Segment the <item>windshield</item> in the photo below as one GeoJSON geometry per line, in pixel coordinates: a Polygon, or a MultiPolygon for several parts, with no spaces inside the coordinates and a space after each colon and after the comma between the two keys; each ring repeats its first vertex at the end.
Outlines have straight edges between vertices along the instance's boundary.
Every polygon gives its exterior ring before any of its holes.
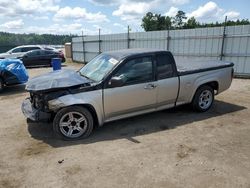
{"type": "Polygon", "coordinates": [[[86,77],[97,82],[101,81],[106,75],[108,73],[112,70],[112,69],[118,62],[117,60],[110,56],[105,54],[101,54],[92,60],[88,63],[79,71],[81,75],[86,77]]]}

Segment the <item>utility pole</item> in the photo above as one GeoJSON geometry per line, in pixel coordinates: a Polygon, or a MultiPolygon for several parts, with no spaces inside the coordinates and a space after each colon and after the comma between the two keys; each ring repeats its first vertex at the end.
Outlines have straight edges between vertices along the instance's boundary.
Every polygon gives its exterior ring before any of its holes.
{"type": "Polygon", "coordinates": [[[82,42],[83,54],[84,64],[85,62],[85,45],[83,32],[82,30],[82,42]]]}
{"type": "Polygon", "coordinates": [[[127,47],[129,50],[130,46],[130,28],[128,24],[127,38],[127,47]]]}
{"type": "Polygon", "coordinates": [[[167,34],[167,51],[169,51],[169,47],[170,39],[170,32],[168,27],[167,34]]]}
{"type": "Polygon", "coordinates": [[[101,52],[101,29],[99,28],[98,43],[99,41],[99,55],[101,52]]]}
{"type": "Polygon", "coordinates": [[[226,35],[226,29],[227,19],[227,15],[225,18],[223,30],[222,40],[221,51],[220,56],[220,60],[222,60],[224,55],[224,43],[226,35]]]}

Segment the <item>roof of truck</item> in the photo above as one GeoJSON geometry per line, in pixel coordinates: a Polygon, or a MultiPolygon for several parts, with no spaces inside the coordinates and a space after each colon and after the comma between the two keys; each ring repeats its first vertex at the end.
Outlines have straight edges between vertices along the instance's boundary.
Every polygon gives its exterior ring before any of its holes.
{"type": "Polygon", "coordinates": [[[168,52],[165,50],[158,49],[142,48],[135,48],[131,49],[125,49],[112,51],[104,52],[104,54],[107,54],[112,56],[118,60],[119,61],[126,57],[148,53],[163,52],[168,52]]]}
{"type": "MultiPolygon", "coordinates": [[[[189,60],[181,61],[175,61],[176,66],[178,74],[179,75],[183,75],[195,73],[212,70],[228,67],[232,67],[234,64],[230,62],[216,60],[204,61],[198,61],[187,59],[189,60]]],[[[140,48],[135,48],[133,49],[125,49],[113,51],[105,52],[103,53],[113,57],[119,61],[125,58],[142,54],[150,54],[154,53],[163,52],[168,53],[172,55],[173,54],[169,51],[164,50],[160,49],[140,48]]]]}

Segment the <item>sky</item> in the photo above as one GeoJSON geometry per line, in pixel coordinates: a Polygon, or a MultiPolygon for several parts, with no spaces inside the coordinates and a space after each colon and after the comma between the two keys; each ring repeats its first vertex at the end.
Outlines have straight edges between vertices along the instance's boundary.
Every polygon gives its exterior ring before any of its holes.
{"type": "Polygon", "coordinates": [[[100,28],[102,34],[119,33],[123,33],[127,31],[127,26],[129,25],[132,32],[139,32],[144,30],[140,27],[142,18],[148,11],[168,16],[175,16],[178,10],[182,10],[186,13],[187,17],[194,17],[199,21],[203,23],[208,22],[223,21],[227,14],[229,20],[244,19],[249,19],[250,17],[249,9],[250,5],[250,0],[214,0],[210,1],[204,0],[0,0],[0,31],[3,31],[15,33],[33,33],[42,34],[46,33],[57,34],[81,34],[82,32],[86,35],[94,35],[98,33],[98,29],[100,28]]]}

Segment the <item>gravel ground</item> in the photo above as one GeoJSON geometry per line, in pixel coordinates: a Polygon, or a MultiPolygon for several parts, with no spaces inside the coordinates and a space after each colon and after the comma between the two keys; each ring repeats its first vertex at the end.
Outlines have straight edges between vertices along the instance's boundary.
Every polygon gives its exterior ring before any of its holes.
{"type": "MultiPolygon", "coordinates": [[[[234,79],[231,88],[227,91],[217,96],[213,107],[207,113],[195,113],[187,105],[173,109],[135,117],[110,123],[95,130],[91,137],[85,140],[70,142],[55,140],[52,131],[51,124],[40,124],[27,121],[20,110],[21,101],[29,95],[24,90],[24,86],[8,87],[0,96],[0,187],[126,187],[183,187],[187,188],[192,187],[245,187],[250,188],[250,109],[250,80],[234,79]]],[[[37,68],[28,70],[31,77],[51,70],[51,68],[37,68]]],[[[66,68],[80,69],[80,64],[68,64],[66,68]]]]}

